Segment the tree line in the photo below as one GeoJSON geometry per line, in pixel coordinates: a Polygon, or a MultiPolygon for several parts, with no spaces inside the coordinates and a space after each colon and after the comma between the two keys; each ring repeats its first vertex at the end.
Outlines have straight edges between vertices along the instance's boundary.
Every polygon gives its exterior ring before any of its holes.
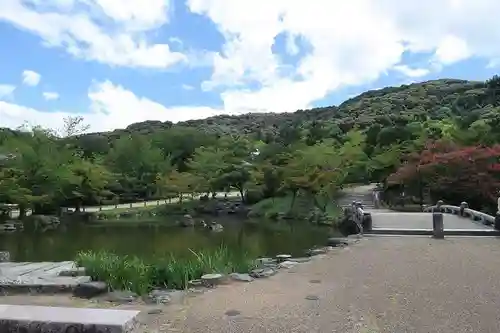
{"type": "Polygon", "coordinates": [[[0,202],[18,204],[22,214],[28,208],[37,213],[55,212],[61,206],[79,208],[83,205],[127,202],[177,196],[181,193],[211,193],[236,189],[247,202],[256,202],[265,198],[288,195],[294,199],[299,196],[307,197],[319,209],[325,209],[325,203],[332,200],[344,184],[375,181],[391,186],[405,186],[411,191],[424,189],[435,197],[446,194],[452,201],[463,195],[476,202],[490,201],[496,195],[497,145],[500,141],[500,78],[496,76],[484,83],[455,80],[440,80],[364,93],[336,107],[297,112],[293,114],[226,116],[177,124],[154,122],[134,124],[125,129],[106,133],[82,134],[87,128],[82,117],[67,118],[64,127],[58,130],[37,127],[0,130],[0,202]],[[452,178],[446,170],[455,168],[452,178]],[[455,178],[461,179],[458,187],[455,178]],[[485,174],[490,178],[478,177],[485,174]],[[474,171],[474,177],[467,176],[474,171]]]}

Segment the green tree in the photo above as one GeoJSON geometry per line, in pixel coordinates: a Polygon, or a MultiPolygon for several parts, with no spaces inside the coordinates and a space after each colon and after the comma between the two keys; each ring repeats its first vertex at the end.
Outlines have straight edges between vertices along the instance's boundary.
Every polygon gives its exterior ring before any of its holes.
{"type": "Polygon", "coordinates": [[[128,197],[134,198],[141,197],[148,198],[158,193],[158,188],[156,185],[156,179],[160,176],[167,173],[171,168],[171,161],[169,157],[164,155],[161,149],[154,147],[151,141],[147,136],[141,135],[133,135],[120,138],[113,143],[113,146],[107,158],[107,162],[110,166],[113,173],[122,174],[120,183],[122,187],[121,193],[128,197]]]}

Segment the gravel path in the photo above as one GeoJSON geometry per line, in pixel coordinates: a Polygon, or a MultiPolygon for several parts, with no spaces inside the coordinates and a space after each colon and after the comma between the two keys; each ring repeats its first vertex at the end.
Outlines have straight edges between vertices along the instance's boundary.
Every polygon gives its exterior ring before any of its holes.
{"type": "MultiPolygon", "coordinates": [[[[225,333],[320,332],[399,333],[403,332],[420,333],[459,333],[463,332],[486,333],[500,333],[500,240],[493,238],[448,238],[444,240],[435,240],[425,237],[371,237],[342,250],[335,250],[324,257],[282,272],[273,277],[248,283],[233,283],[185,300],[181,303],[164,307],[162,314],[146,314],[152,311],[144,306],[127,306],[143,309],[141,333],[170,332],[203,333],[210,332],[225,333]]],[[[29,302],[47,303],[36,297],[2,297],[2,303],[18,303],[29,302]]]]}

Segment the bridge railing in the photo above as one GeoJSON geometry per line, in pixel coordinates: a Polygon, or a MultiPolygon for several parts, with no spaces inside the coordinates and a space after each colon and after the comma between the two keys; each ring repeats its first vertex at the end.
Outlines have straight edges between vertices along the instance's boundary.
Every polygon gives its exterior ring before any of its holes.
{"type": "Polygon", "coordinates": [[[371,213],[365,211],[361,202],[352,202],[351,207],[351,217],[358,227],[361,235],[365,231],[371,231],[372,229],[372,220],[371,213]]]}
{"type": "Polygon", "coordinates": [[[469,208],[467,202],[461,202],[460,206],[450,205],[446,205],[440,200],[436,205],[424,207],[424,212],[439,212],[457,215],[465,218],[469,218],[475,221],[480,222],[485,225],[495,225],[495,230],[500,228],[499,218],[479,211],[475,210],[469,208]]]}

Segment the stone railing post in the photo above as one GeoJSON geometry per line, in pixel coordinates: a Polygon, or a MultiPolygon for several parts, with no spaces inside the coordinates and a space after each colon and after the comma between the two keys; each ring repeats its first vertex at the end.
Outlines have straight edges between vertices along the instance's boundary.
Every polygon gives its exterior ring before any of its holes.
{"type": "Polygon", "coordinates": [[[468,203],[466,202],[461,202],[460,206],[459,215],[462,217],[466,216],[464,212],[466,208],[468,208],[468,203]]]}
{"type": "Polygon", "coordinates": [[[364,232],[365,231],[371,231],[372,229],[372,217],[370,213],[364,213],[362,223],[364,232]]]}
{"type": "Polygon", "coordinates": [[[444,233],[443,214],[440,212],[433,212],[432,216],[433,224],[433,237],[437,239],[444,239],[444,233]]]}
{"type": "Polygon", "coordinates": [[[443,200],[439,200],[436,205],[436,211],[441,212],[442,212],[442,208],[441,207],[444,203],[444,201],[443,200]]]}
{"type": "Polygon", "coordinates": [[[500,230],[500,212],[497,212],[495,216],[494,225],[495,230],[500,230]]]}

